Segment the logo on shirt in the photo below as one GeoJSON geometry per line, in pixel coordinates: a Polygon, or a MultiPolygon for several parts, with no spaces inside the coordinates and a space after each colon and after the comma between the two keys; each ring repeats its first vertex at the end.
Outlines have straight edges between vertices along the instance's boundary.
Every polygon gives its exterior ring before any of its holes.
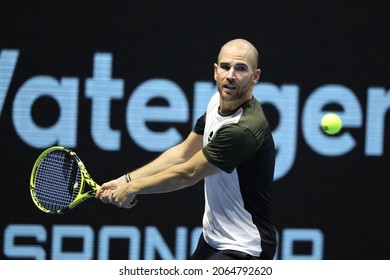
{"type": "Polygon", "coordinates": [[[213,132],[214,131],[211,131],[208,137],[208,142],[210,142],[212,140],[213,132]]]}

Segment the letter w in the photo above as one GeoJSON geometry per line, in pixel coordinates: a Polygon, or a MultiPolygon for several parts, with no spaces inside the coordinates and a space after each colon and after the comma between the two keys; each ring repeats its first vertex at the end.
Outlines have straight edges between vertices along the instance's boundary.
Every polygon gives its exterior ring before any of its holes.
{"type": "Polygon", "coordinates": [[[0,51],[0,117],[2,112],[3,107],[7,94],[13,75],[15,68],[17,60],[18,60],[19,52],[18,50],[4,50],[0,51]]]}

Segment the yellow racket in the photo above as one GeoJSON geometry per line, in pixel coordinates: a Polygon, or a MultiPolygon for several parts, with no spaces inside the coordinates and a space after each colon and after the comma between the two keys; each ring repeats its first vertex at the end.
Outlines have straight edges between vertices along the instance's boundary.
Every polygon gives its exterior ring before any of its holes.
{"type": "Polygon", "coordinates": [[[100,186],[91,178],[84,165],[76,153],[66,148],[59,146],[54,146],[45,150],[37,159],[33,167],[30,179],[30,191],[33,201],[37,207],[45,213],[54,214],[62,214],[74,208],[87,199],[95,196],[96,192],[100,186]]]}

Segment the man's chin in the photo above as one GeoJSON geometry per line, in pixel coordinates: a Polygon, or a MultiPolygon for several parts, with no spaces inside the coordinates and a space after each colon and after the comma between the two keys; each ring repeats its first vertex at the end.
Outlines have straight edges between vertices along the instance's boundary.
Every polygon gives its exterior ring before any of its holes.
{"type": "Polygon", "coordinates": [[[223,100],[228,101],[233,101],[237,99],[236,91],[228,90],[229,91],[223,90],[221,92],[220,90],[220,95],[223,100]]]}

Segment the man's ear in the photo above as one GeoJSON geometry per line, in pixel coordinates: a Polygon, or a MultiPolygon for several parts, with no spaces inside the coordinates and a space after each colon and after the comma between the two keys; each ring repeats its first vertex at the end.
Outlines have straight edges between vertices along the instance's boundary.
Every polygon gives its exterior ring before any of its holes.
{"type": "Polygon", "coordinates": [[[259,80],[261,75],[261,69],[257,69],[256,68],[254,77],[253,81],[255,85],[259,80]]]}
{"type": "Polygon", "coordinates": [[[216,82],[217,78],[217,72],[218,64],[216,63],[214,63],[214,79],[216,82]]]}

